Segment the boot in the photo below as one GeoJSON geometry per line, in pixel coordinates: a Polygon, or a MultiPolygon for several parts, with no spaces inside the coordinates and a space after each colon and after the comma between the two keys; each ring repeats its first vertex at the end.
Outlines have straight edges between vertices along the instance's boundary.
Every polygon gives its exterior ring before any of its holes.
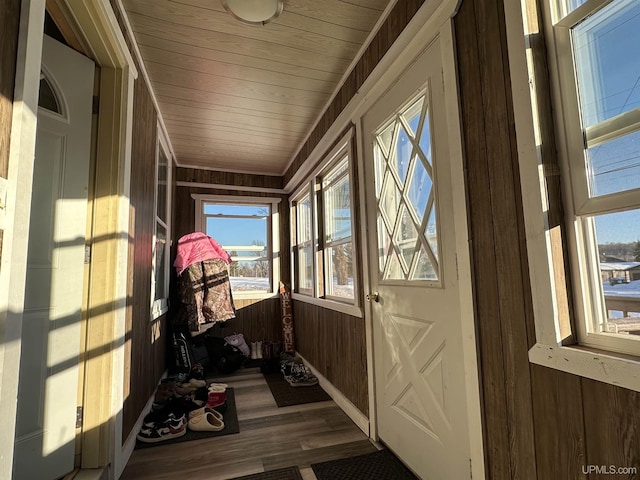
{"type": "Polygon", "coordinates": [[[256,359],[258,358],[258,353],[257,342],[251,342],[251,353],[250,358],[255,360],[256,359]]]}
{"type": "Polygon", "coordinates": [[[271,342],[267,341],[263,341],[262,344],[262,355],[264,359],[271,359],[272,357],[272,346],[271,342]]]}
{"type": "Polygon", "coordinates": [[[262,351],[262,343],[263,342],[259,341],[257,342],[256,343],[256,357],[257,359],[261,359],[263,358],[262,351]]]}

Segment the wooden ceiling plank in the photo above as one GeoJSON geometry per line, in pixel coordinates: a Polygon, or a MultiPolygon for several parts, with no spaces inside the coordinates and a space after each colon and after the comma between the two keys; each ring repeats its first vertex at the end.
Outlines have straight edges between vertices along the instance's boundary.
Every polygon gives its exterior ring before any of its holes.
{"type": "Polygon", "coordinates": [[[333,0],[319,0],[315,1],[301,0],[287,0],[284,12],[281,19],[287,11],[296,16],[304,16],[315,19],[319,19],[330,24],[339,25],[364,31],[368,34],[375,24],[389,1],[390,0],[364,0],[363,4],[359,5],[333,0]],[[365,4],[369,5],[369,7],[362,6],[365,4]]]}
{"type": "Polygon", "coordinates": [[[370,9],[375,10],[382,11],[386,6],[388,2],[387,0],[379,0],[375,1],[369,0],[338,0],[339,2],[370,9]]]}
{"type": "Polygon", "coordinates": [[[196,137],[200,132],[177,131],[171,132],[172,138],[172,144],[174,141],[178,144],[188,141],[199,142],[204,146],[210,148],[217,145],[228,145],[249,144],[253,142],[268,151],[285,156],[290,155],[292,149],[291,144],[277,138],[266,136],[258,138],[254,137],[248,140],[247,135],[235,134],[232,136],[224,137],[224,132],[220,132],[210,133],[210,137],[196,137]]]}
{"type": "Polygon", "coordinates": [[[240,68],[244,67],[266,71],[272,71],[300,78],[337,83],[341,78],[341,73],[324,70],[316,67],[312,68],[293,64],[289,57],[287,63],[268,58],[253,55],[241,54],[235,51],[227,51],[220,49],[208,48],[184,43],[174,38],[169,39],[165,37],[161,38],[138,31],[135,35],[139,45],[144,52],[146,46],[167,52],[192,56],[240,68]]]}
{"type": "MultiPolygon", "coordinates": [[[[195,130],[209,131],[213,130],[233,134],[239,131],[238,126],[230,125],[223,120],[219,121],[204,119],[197,119],[179,116],[175,117],[168,113],[164,120],[170,134],[172,129],[181,126],[195,130]]],[[[267,127],[262,128],[258,127],[244,126],[242,131],[254,136],[267,136],[292,143],[300,142],[303,137],[301,133],[296,134],[288,130],[283,131],[270,129],[267,127]]]]}
{"type": "MultiPolygon", "coordinates": [[[[340,40],[362,44],[381,12],[377,10],[366,9],[342,4],[334,0],[324,0],[313,2],[295,2],[287,1],[281,15],[276,19],[272,21],[270,25],[282,25],[288,28],[300,29],[320,35],[332,37],[340,40]],[[327,6],[321,9],[316,8],[318,4],[327,6]]],[[[221,7],[221,3],[210,0],[181,0],[180,4],[192,6],[213,12],[227,14],[225,10],[221,7]]]]}
{"type": "Polygon", "coordinates": [[[271,155],[280,158],[285,158],[289,152],[283,152],[278,150],[274,150],[265,145],[255,144],[257,145],[248,145],[239,143],[235,144],[219,144],[214,147],[210,145],[195,145],[186,140],[175,142],[174,146],[179,150],[183,148],[187,151],[194,153],[213,154],[220,155],[229,152],[234,152],[249,155],[258,154],[271,155]]]}
{"type": "Polygon", "coordinates": [[[309,130],[307,125],[281,120],[270,120],[268,121],[248,115],[241,115],[230,113],[223,113],[178,105],[167,105],[160,103],[161,110],[165,111],[169,114],[173,114],[196,119],[211,120],[223,122],[230,126],[235,126],[239,128],[255,127],[273,130],[280,130],[284,132],[303,134],[309,130]]]}
{"type": "Polygon", "coordinates": [[[153,86],[157,96],[164,96],[170,98],[198,102],[212,109],[217,108],[226,111],[237,111],[237,113],[243,113],[254,114],[260,116],[280,116],[293,117],[294,119],[303,120],[311,117],[315,119],[321,112],[321,108],[315,107],[284,105],[271,102],[263,102],[259,100],[251,99],[250,100],[218,94],[214,94],[193,89],[157,83],[153,86]]]}
{"type": "Polygon", "coordinates": [[[127,12],[150,16],[156,19],[184,27],[197,28],[206,31],[217,31],[226,35],[278,45],[295,45],[299,55],[314,53],[321,53],[340,58],[351,60],[358,52],[360,44],[353,42],[347,42],[301,30],[294,30],[275,23],[268,24],[268,28],[260,28],[239,22],[231,22],[228,15],[213,11],[182,4],[178,5],[170,2],[154,0],[125,0],[125,7],[127,12]]]}
{"type": "Polygon", "coordinates": [[[294,89],[285,89],[263,84],[228,79],[214,75],[197,72],[187,72],[177,67],[167,66],[150,62],[145,64],[152,79],[152,84],[156,83],[158,79],[163,79],[160,83],[188,88],[194,88],[201,91],[208,91],[212,94],[220,93],[237,97],[263,101],[268,102],[301,106],[309,105],[319,107],[324,105],[329,100],[329,94],[325,93],[298,91],[294,89]]]}
{"type": "Polygon", "coordinates": [[[227,35],[219,32],[178,26],[167,22],[155,20],[149,17],[130,12],[128,14],[131,21],[133,30],[136,36],[141,33],[163,39],[168,42],[174,42],[178,44],[190,45],[210,49],[214,51],[231,53],[249,58],[257,58],[270,60],[279,64],[300,66],[305,68],[342,74],[350,64],[350,60],[328,56],[322,53],[308,54],[302,54],[299,50],[286,45],[274,45],[227,35]]]}
{"type": "Polygon", "coordinates": [[[293,88],[305,91],[330,94],[335,90],[337,83],[298,77],[279,72],[275,72],[251,67],[243,67],[235,65],[225,64],[191,55],[191,56],[180,53],[174,53],[152,47],[142,47],[141,50],[145,63],[150,62],[174,66],[185,70],[214,75],[234,80],[253,82],[261,84],[289,88],[293,88]]]}
{"type": "Polygon", "coordinates": [[[205,103],[168,97],[161,95],[157,95],[158,103],[165,105],[169,108],[176,106],[199,108],[210,111],[222,117],[232,114],[239,115],[248,115],[258,119],[265,123],[276,122],[287,122],[288,125],[294,124],[309,128],[313,123],[311,119],[306,119],[298,117],[293,117],[285,115],[278,115],[260,112],[242,110],[237,108],[231,109],[226,109],[215,106],[210,107],[205,103]]]}

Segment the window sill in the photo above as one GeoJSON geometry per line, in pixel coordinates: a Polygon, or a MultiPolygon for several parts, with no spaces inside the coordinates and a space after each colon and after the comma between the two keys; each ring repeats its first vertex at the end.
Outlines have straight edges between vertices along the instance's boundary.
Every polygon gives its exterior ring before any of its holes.
{"type": "Polygon", "coordinates": [[[168,306],[163,306],[162,308],[156,309],[157,308],[152,309],[151,314],[151,321],[153,321],[157,319],[163,315],[168,312],[169,308],[168,306]]]}
{"type": "Polygon", "coordinates": [[[320,299],[296,293],[292,293],[292,298],[293,300],[314,305],[331,310],[337,311],[346,314],[356,317],[361,318],[363,317],[362,309],[360,307],[353,305],[325,299],[320,299]]]}
{"type": "Polygon", "coordinates": [[[551,368],[635,391],[640,391],[640,357],[613,353],[577,345],[573,346],[555,346],[538,343],[529,350],[529,359],[531,363],[551,368]]]}
{"type": "Polygon", "coordinates": [[[277,298],[279,295],[278,293],[270,292],[237,292],[232,294],[234,300],[260,300],[273,298],[277,298]]]}

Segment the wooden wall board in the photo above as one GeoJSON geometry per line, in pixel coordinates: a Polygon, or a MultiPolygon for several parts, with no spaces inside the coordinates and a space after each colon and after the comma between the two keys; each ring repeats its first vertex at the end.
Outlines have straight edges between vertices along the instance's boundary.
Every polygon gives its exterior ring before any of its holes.
{"type": "Polygon", "coordinates": [[[587,477],[582,471],[582,466],[586,464],[586,457],[584,436],[583,391],[580,378],[576,376],[532,364],[531,373],[534,411],[535,455],[538,479],[557,478],[576,479],[586,479],[587,477]]]}
{"type": "Polygon", "coordinates": [[[258,175],[254,175],[230,172],[178,167],[176,170],[176,182],[189,182],[205,184],[225,185],[282,189],[283,185],[282,177],[278,176],[258,175]]]}
{"type": "MultiPolygon", "coordinates": [[[[640,479],[640,473],[640,408],[640,393],[588,379],[582,377],[581,381],[583,393],[582,399],[584,411],[584,425],[586,449],[585,465],[625,467],[635,467],[637,472],[610,476],[617,479],[640,479]]],[[[593,473],[587,478],[594,480],[606,477],[593,473]]]]}
{"type": "Polygon", "coordinates": [[[512,110],[509,73],[505,65],[506,45],[502,0],[465,0],[455,18],[458,53],[465,157],[469,209],[475,296],[485,420],[486,462],[489,478],[536,478],[533,429],[519,427],[532,424],[531,385],[527,353],[529,344],[527,324],[530,291],[523,267],[526,250],[522,228],[518,221],[521,216],[518,180],[514,166],[517,162],[514,131],[509,117],[512,110]]]}
{"type": "Polygon", "coordinates": [[[338,312],[300,301],[293,301],[294,330],[296,350],[310,363],[357,408],[367,417],[369,413],[365,329],[364,319],[338,312]]]}
{"type": "Polygon", "coordinates": [[[149,92],[143,79],[139,78],[134,85],[134,122],[132,139],[132,164],[130,202],[130,234],[131,242],[129,258],[129,292],[127,304],[127,337],[125,385],[125,401],[123,407],[123,441],[126,439],[153,392],[166,367],[167,320],[164,316],[152,322],[150,316],[153,238],[155,226],[155,176],[157,133],[157,115],[149,92]]]}

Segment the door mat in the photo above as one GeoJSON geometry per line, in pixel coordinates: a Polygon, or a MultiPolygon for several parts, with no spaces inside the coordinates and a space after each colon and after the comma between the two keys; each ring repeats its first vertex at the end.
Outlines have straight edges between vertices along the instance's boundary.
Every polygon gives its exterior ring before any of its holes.
{"type": "Polygon", "coordinates": [[[237,410],[235,402],[235,396],[234,389],[230,387],[226,389],[226,409],[223,414],[225,426],[223,430],[217,432],[211,431],[193,431],[188,429],[186,434],[180,437],[171,439],[165,441],[154,443],[146,443],[136,440],[136,449],[142,449],[157,446],[184,442],[239,433],[239,424],[237,416],[237,410]]]}
{"type": "Polygon", "coordinates": [[[292,387],[284,378],[283,374],[281,372],[264,374],[265,378],[278,407],[283,407],[302,404],[331,400],[331,398],[319,385],[292,387]]]}
{"type": "Polygon", "coordinates": [[[302,477],[299,468],[296,466],[275,470],[239,477],[238,477],[231,480],[302,480],[302,477]]]}
{"type": "Polygon", "coordinates": [[[353,480],[357,479],[378,480],[418,480],[416,476],[401,463],[390,451],[385,449],[373,453],[353,457],[313,464],[311,466],[318,480],[353,480]]]}

